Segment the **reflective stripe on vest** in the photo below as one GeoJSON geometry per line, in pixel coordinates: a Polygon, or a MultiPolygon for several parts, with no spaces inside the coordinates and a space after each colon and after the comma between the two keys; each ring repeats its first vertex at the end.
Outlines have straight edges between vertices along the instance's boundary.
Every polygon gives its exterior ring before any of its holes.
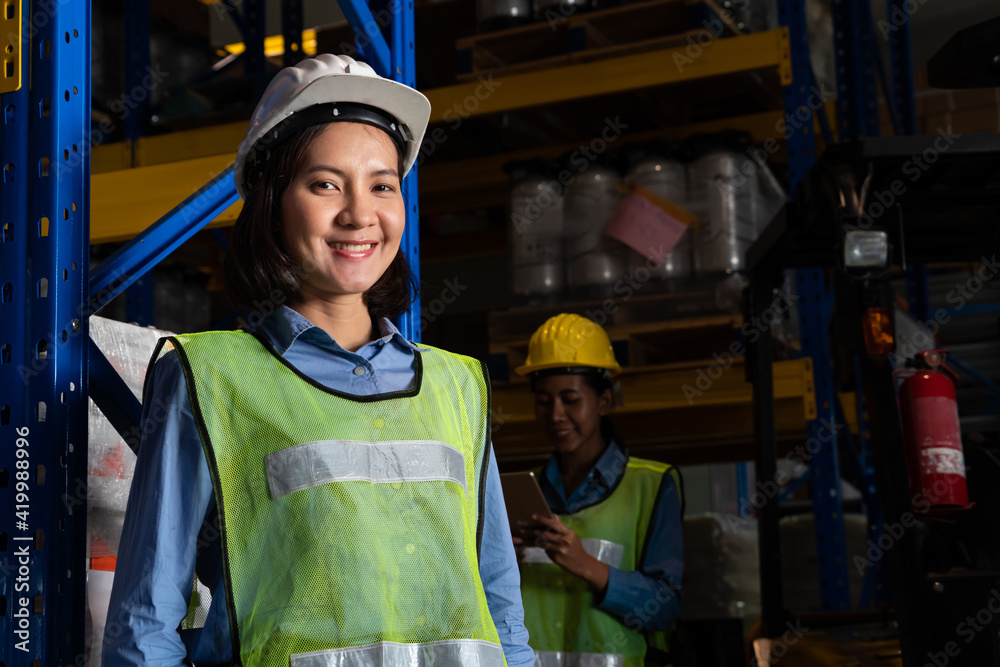
{"type": "Polygon", "coordinates": [[[620,655],[611,654],[535,651],[535,667],[622,667],[625,659],[620,655]]]}
{"type": "Polygon", "coordinates": [[[393,642],[381,642],[367,646],[315,651],[290,656],[290,667],[367,667],[380,665],[398,667],[501,667],[505,665],[503,650],[499,645],[479,640],[444,640],[435,642],[408,644],[393,642]]]}
{"type": "MultiPolygon", "coordinates": [[[[624,553],[624,546],[607,540],[586,538],[581,540],[581,544],[585,552],[592,557],[609,566],[619,570],[624,553]]],[[[528,564],[533,563],[538,564],[542,563],[549,564],[553,563],[543,548],[537,547],[525,547],[523,563],[528,564]]]]}
{"type": "Polygon", "coordinates": [[[425,481],[449,481],[458,484],[468,498],[465,476],[465,458],[461,451],[446,443],[435,441],[404,441],[370,442],[339,440],[325,440],[296,445],[265,456],[265,465],[272,499],[276,499],[293,492],[333,482],[364,481],[375,483],[387,483],[425,481]]]}

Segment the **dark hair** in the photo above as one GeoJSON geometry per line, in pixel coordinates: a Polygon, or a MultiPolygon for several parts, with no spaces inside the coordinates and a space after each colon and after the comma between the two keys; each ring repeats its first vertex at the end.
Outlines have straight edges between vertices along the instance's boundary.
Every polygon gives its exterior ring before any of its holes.
{"type": "Polygon", "coordinates": [[[578,367],[563,367],[546,369],[529,374],[530,388],[534,392],[539,378],[553,375],[580,375],[586,384],[592,388],[599,397],[606,390],[613,391],[613,384],[609,373],[603,369],[592,367],[576,366],[578,367]]]}
{"type": "MultiPolygon", "coordinates": [[[[300,296],[300,284],[308,269],[299,265],[287,249],[283,232],[284,224],[281,211],[281,199],[300,165],[309,146],[331,123],[307,126],[271,150],[262,170],[247,184],[245,200],[234,227],[224,265],[224,283],[227,296],[236,305],[255,311],[269,311],[300,296]]],[[[364,301],[373,320],[396,317],[409,308],[416,290],[413,274],[401,247],[392,262],[380,278],[364,295],[364,301]]],[[[399,175],[403,175],[403,157],[397,149],[399,175]]]]}

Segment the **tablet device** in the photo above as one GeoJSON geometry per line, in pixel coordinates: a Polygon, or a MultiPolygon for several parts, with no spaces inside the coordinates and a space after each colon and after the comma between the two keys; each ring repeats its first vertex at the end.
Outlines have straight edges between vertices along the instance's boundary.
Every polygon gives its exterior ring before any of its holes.
{"type": "Polygon", "coordinates": [[[511,531],[515,536],[520,531],[527,528],[540,527],[540,523],[531,518],[533,514],[548,517],[554,516],[546,501],[533,472],[529,471],[501,473],[500,478],[511,531]]]}

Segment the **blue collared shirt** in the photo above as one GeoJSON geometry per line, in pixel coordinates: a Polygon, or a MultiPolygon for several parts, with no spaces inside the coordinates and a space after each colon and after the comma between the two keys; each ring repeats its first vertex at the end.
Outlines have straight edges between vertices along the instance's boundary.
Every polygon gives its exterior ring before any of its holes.
{"type": "MultiPolygon", "coordinates": [[[[682,609],[683,548],[681,498],[672,476],[667,474],[650,521],[645,556],[638,571],[624,572],[611,566],[605,594],[598,604],[599,608],[622,618],[629,627],[637,625],[644,631],[667,630],[677,621],[682,609]]],[[[543,473],[542,491],[551,509],[557,514],[572,514],[606,499],[615,488],[625,471],[628,456],[613,440],[579,487],[567,498],[556,455],[550,459],[543,473]]],[[[644,545],[637,545],[640,552],[644,545]]]]}
{"type": "MultiPolygon", "coordinates": [[[[156,365],[147,382],[143,408],[143,437],[127,507],[104,638],[103,665],[181,666],[187,657],[195,663],[229,663],[232,652],[221,565],[221,551],[217,535],[200,533],[205,516],[215,507],[212,483],[177,354],[166,354],[156,365]],[[180,633],[176,629],[187,613],[199,540],[208,545],[199,558],[199,577],[214,592],[207,619],[202,629],[180,633]]],[[[258,329],[284,359],[317,382],[344,392],[365,395],[408,389],[414,381],[413,361],[418,347],[406,340],[388,319],[381,322],[381,337],[352,353],[342,348],[327,333],[287,306],[282,306],[258,329]]],[[[486,482],[483,535],[479,569],[491,615],[496,626],[509,665],[533,665],[534,655],[527,643],[516,558],[511,539],[495,458],[491,450],[486,482]]]]}

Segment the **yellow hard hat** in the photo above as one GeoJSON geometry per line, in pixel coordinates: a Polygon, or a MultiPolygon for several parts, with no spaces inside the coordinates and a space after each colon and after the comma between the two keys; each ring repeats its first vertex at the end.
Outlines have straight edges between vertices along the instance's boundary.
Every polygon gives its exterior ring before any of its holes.
{"type": "Polygon", "coordinates": [[[525,376],[538,371],[557,368],[590,367],[607,370],[613,377],[621,372],[621,367],[616,361],[609,337],[603,328],[587,318],[574,314],[563,313],[552,317],[536,330],[530,339],[526,363],[515,369],[518,374],[525,376]]]}

